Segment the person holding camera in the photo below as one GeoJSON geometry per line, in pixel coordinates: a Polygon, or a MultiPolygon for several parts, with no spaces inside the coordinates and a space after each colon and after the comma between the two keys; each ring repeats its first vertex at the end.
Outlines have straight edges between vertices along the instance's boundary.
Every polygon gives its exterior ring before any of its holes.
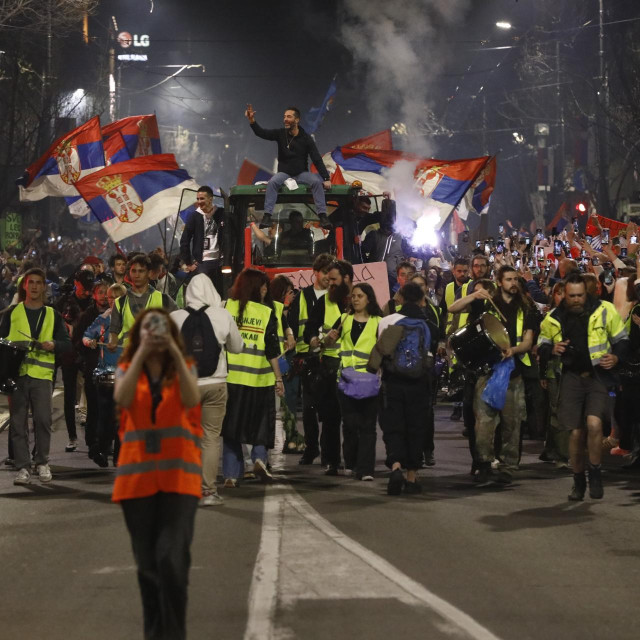
{"type": "Polygon", "coordinates": [[[573,487],[567,499],[574,501],[582,501],[586,491],[585,465],[588,473],[590,498],[598,500],[604,496],[601,476],[602,432],[603,419],[610,411],[609,392],[616,387],[615,367],[626,359],[629,343],[628,333],[620,316],[612,303],[588,296],[584,277],[578,273],[571,273],[565,280],[565,298],[557,308],[547,314],[542,322],[538,345],[542,375],[551,356],[560,356],[562,365],[558,406],[558,423],[571,432],[569,444],[570,461],[573,472],[573,487]],[[585,448],[588,452],[588,460],[585,460],[585,448]]]}
{"type": "Polygon", "coordinates": [[[194,362],[186,358],[182,339],[176,325],[164,309],[150,308],[141,312],[130,331],[128,343],[116,371],[114,399],[121,409],[119,436],[121,444],[112,500],[121,503],[137,566],[143,609],[145,638],[185,638],[188,575],[190,564],[190,547],[193,536],[195,515],[201,494],[201,441],[203,433],[201,425],[200,396],[194,362]]]}

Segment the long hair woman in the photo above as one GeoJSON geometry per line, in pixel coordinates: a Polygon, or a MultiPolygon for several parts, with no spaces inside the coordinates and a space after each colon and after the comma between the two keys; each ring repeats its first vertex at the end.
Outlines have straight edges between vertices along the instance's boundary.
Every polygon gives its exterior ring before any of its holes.
{"type": "Polygon", "coordinates": [[[284,386],[278,363],[280,352],[277,315],[274,310],[269,290],[269,278],[261,271],[249,268],[242,271],[236,279],[226,306],[236,322],[245,344],[241,354],[227,353],[228,371],[227,381],[228,391],[227,408],[222,428],[223,442],[223,472],[226,488],[236,487],[244,474],[244,463],[242,444],[252,444],[251,458],[254,464],[254,472],[264,483],[273,480],[267,468],[268,450],[274,446],[275,432],[275,405],[274,386],[278,397],[284,394],[284,386]]]}
{"type": "Polygon", "coordinates": [[[116,370],[114,398],[121,410],[119,435],[121,444],[112,500],[121,504],[135,557],[143,606],[145,638],[185,638],[188,575],[190,566],[190,547],[193,535],[195,514],[201,493],[201,453],[199,444],[202,434],[197,376],[192,363],[186,359],[183,344],[176,326],[164,309],[145,309],[138,317],[129,334],[130,339],[116,370]]]}
{"type": "MultiPolygon", "coordinates": [[[[353,286],[351,293],[351,311],[340,318],[327,336],[327,340],[340,343],[340,368],[338,374],[339,379],[343,369],[351,367],[357,371],[365,373],[369,356],[377,341],[377,332],[382,313],[372,287],[364,282],[353,286]]],[[[377,393],[371,397],[355,399],[339,388],[338,393],[343,423],[343,456],[347,475],[354,473],[357,479],[367,481],[373,480],[375,464],[376,428],[378,398],[377,393]]]]}

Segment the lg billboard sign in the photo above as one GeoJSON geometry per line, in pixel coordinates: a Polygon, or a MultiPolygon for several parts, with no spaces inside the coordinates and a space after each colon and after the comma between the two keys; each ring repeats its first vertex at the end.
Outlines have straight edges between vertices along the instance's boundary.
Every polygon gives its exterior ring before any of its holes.
{"type": "Polygon", "coordinates": [[[128,32],[122,32],[118,34],[117,39],[121,47],[126,49],[132,46],[135,47],[141,47],[145,48],[150,46],[150,35],[145,35],[131,34],[128,32]]]}

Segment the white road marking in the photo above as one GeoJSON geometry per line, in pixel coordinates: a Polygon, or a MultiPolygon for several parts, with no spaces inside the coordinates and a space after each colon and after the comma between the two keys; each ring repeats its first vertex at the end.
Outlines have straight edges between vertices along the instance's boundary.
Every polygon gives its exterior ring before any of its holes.
{"type": "Polygon", "coordinates": [[[495,635],[457,607],[436,595],[373,552],[341,532],[315,510],[291,488],[278,485],[267,489],[264,501],[262,533],[249,596],[249,611],[244,640],[275,640],[286,635],[286,630],[276,628],[276,616],[278,605],[286,608],[294,605],[296,601],[314,599],[320,600],[357,598],[384,599],[392,598],[415,607],[427,607],[443,620],[437,628],[444,634],[476,640],[500,640],[495,635]],[[308,548],[313,548],[313,554],[308,553],[308,548]]]}

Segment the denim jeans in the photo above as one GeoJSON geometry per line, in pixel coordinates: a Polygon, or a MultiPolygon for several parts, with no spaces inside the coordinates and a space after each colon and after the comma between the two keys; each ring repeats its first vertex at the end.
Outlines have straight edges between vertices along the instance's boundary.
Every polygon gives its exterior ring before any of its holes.
{"type": "MultiPolygon", "coordinates": [[[[234,479],[242,479],[244,472],[244,459],[242,451],[242,445],[243,444],[225,439],[223,441],[223,475],[225,479],[231,478],[234,479]]],[[[262,445],[253,445],[251,453],[251,459],[254,463],[258,459],[262,460],[266,465],[268,459],[266,446],[262,445]]]]}
{"type": "Polygon", "coordinates": [[[326,203],[324,193],[323,180],[319,175],[306,171],[295,176],[291,176],[282,172],[277,173],[268,181],[265,197],[264,211],[269,214],[273,213],[273,210],[276,203],[278,192],[280,188],[288,178],[293,177],[298,183],[309,185],[311,189],[317,214],[326,214],[326,203]]]}

